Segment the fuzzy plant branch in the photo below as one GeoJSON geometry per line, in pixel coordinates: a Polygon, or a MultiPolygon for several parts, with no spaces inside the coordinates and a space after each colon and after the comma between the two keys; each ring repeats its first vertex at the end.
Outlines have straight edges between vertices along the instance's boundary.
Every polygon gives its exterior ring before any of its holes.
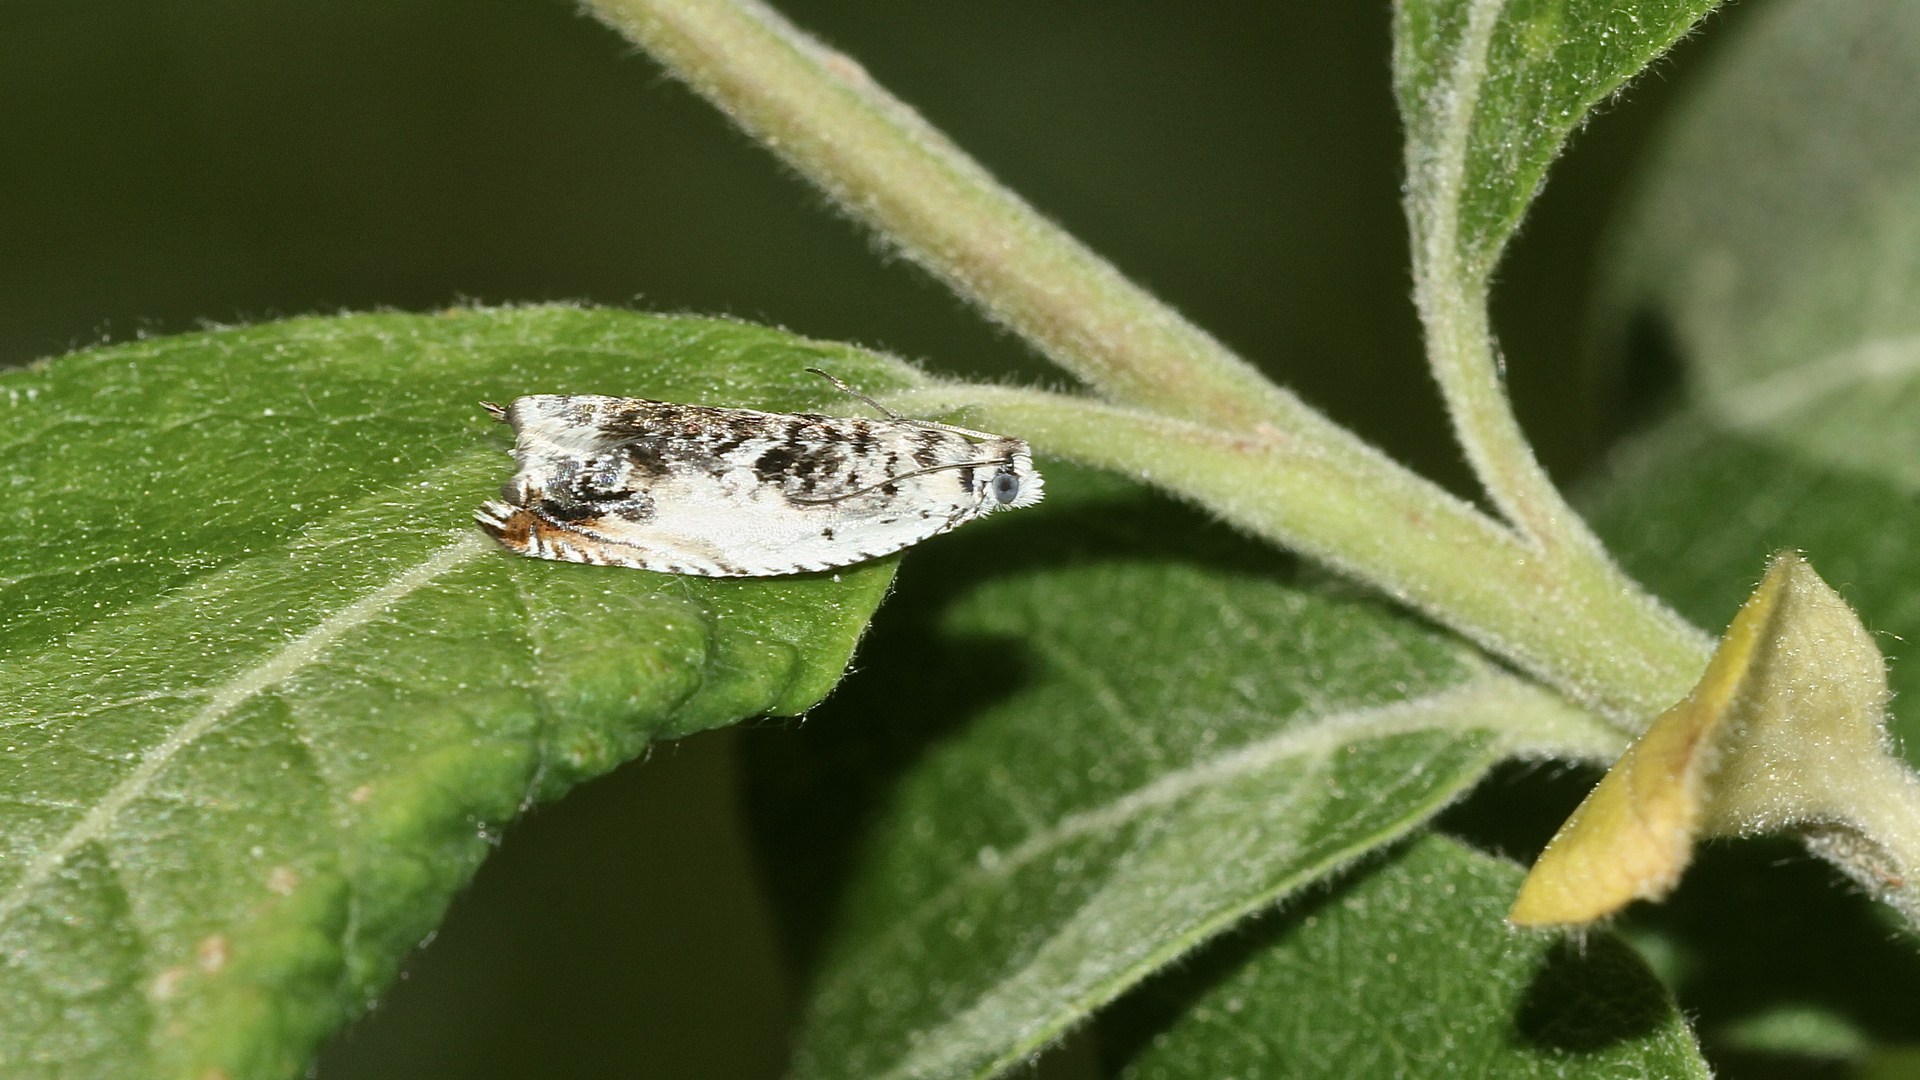
{"type": "Polygon", "coordinates": [[[907,106],[871,80],[857,62],[798,30],[767,5],[749,0],[588,0],[589,8],[697,90],[875,233],[1106,397],[1224,426],[1244,428],[1261,422],[1287,430],[1317,418],[1308,407],[1035,211],[907,106]]]}
{"type": "MultiPolygon", "coordinates": [[[[997,426],[1051,452],[1115,468],[1189,497],[1251,530],[1337,566],[1415,606],[1633,731],[1685,692],[1705,662],[1710,643],[1617,571],[1534,465],[1499,387],[1448,391],[1470,450],[1500,505],[1517,525],[1511,530],[1393,462],[1275,385],[1022,202],[924,120],[868,78],[856,62],[817,43],[758,0],[588,0],[590,9],[655,57],[877,233],[1079,377],[1109,402],[977,387],[945,387],[904,408],[936,412],[975,404],[997,426]],[[1501,469],[1538,480],[1539,498],[1515,503],[1501,469]],[[1579,544],[1542,542],[1552,534],[1587,539],[1579,544]],[[1559,534],[1540,527],[1565,518],[1559,534]]],[[[1462,386],[1491,372],[1483,295],[1442,274],[1421,298],[1431,337],[1462,386]]]]}
{"type": "Polygon", "coordinates": [[[1608,559],[1601,545],[1562,497],[1538,461],[1511,408],[1487,316],[1490,275],[1500,246],[1477,244],[1463,233],[1462,210],[1468,205],[1469,161],[1476,117],[1490,69],[1494,33],[1506,5],[1499,0],[1470,0],[1451,55],[1421,96],[1425,123],[1413,123],[1407,142],[1407,211],[1413,238],[1414,299],[1427,335],[1428,362],[1445,399],[1458,442],[1496,507],[1524,536],[1559,556],[1587,561],[1608,559]]]}
{"type": "Polygon", "coordinates": [[[1459,499],[1399,466],[1349,433],[1309,443],[1275,431],[1235,432],[1088,399],[1036,390],[954,383],[933,385],[883,396],[888,407],[917,416],[964,416],[965,422],[1026,438],[1039,450],[1117,471],[1191,499],[1256,534],[1325,562],[1376,585],[1631,731],[1687,692],[1711,648],[1707,638],[1681,620],[1648,605],[1610,576],[1578,576],[1459,499]]]}

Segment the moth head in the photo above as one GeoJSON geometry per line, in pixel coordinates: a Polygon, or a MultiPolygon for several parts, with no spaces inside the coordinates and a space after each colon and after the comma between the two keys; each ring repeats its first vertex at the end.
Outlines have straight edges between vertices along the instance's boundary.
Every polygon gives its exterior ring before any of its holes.
{"type": "Polygon", "coordinates": [[[1025,443],[1020,443],[996,468],[987,481],[986,487],[991,509],[1016,509],[1032,505],[1041,501],[1043,494],[1043,480],[1033,465],[1025,443]]]}

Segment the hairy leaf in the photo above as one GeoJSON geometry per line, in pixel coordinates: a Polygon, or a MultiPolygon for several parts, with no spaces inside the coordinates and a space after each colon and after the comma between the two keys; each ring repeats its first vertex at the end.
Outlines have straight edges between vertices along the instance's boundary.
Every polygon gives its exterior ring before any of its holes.
{"type": "MultiPolygon", "coordinates": [[[[916,761],[891,797],[855,871],[811,999],[798,1067],[802,1077],[984,1077],[1030,1054],[1148,975],[1243,916],[1295,892],[1414,827],[1507,754],[1548,749],[1604,758],[1618,740],[1550,695],[1504,674],[1453,641],[1367,602],[1332,597],[1209,556],[1188,534],[1159,532],[1151,505],[1126,504],[1108,520],[1136,522],[1161,545],[1156,558],[1125,556],[1107,546],[1008,569],[971,589],[943,618],[939,651],[967,663],[955,676],[918,675],[925,685],[961,684],[972,701],[966,728],[916,761]]],[[[1072,500],[1064,472],[1049,490],[1056,515],[1072,500]]]]}
{"type": "Polygon", "coordinates": [[[1688,413],[1617,451],[1603,485],[1596,485],[1588,501],[1592,522],[1628,571],[1701,625],[1724,626],[1755,583],[1768,555],[1783,549],[1799,549],[1857,611],[1891,658],[1893,731],[1911,755],[1920,744],[1920,663],[1912,662],[1907,642],[1920,641],[1920,549],[1912,541],[1920,532],[1920,505],[1887,481],[1824,465],[1786,447],[1718,429],[1698,414],[1688,413]]]}
{"type": "Polygon", "coordinates": [[[1593,499],[1598,526],[1629,569],[1702,625],[1723,626],[1773,550],[1798,547],[1860,613],[1891,655],[1897,732],[1910,747],[1920,731],[1915,695],[1920,666],[1898,660],[1920,632],[1920,558],[1910,540],[1920,519],[1911,495],[1920,485],[1920,324],[1920,142],[1920,10],[1892,0],[1787,0],[1759,11],[1726,46],[1660,141],[1614,249],[1603,329],[1617,351],[1632,348],[1634,327],[1659,326],[1677,351],[1695,407],[1618,451],[1593,499]]]}
{"type": "MultiPolygon", "coordinates": [[[[1863,0],[1785,1],[1757,9],[1719,53],[1662,137],[1614,246],[1600,329],[1622,371],[1654,370],[1663,350],[1681,365],[1693,405],[1618,449],[1588,499],[1595,525],[1629,571],[1702,625],[1723,626],[1773,551],[1797,548],[1857,611],[1891,662],[1892,731],[1911,761],[1920,745],[1920,670],[1908,644],[1920,636],[1920,556],[1911,540],[1920,525],[1914,432],[1920,428],[1914,239],[1920,220],[1920,155],[1910,135],[1920,114],[1920,20],[1910,5],[1863,0]]],[[[1829,918],[1807,918],[1808,904],[1756,903],[1754,883],[1719,889],[1711,881],[1683,889],[1676,910],[1692,909],[1678,947],[1700,953],[1679,985],[1710,1037],[1753,1050],[1761,1021],[1815,1004],[1887,1038],[1912,1039],[1911,1025],[1884,1022],[1887,981],[1858,977],[1866,941],[1887,932],[1877,925],[1840,949],[1825,941],[1829,918]],[[1800,912],[1791,927],[1763,925],[1775,908],[1800,912]],[[1777,971],[1757,972],[1750,957],[1782,955],[1777,971]],[[1809,942],[1806,926],[1821,926],[1823,937],[1809,942]]],[[[1796,1028],[1775,1024],[1766,1042],[1780,1045],[1796,1028]]]]}
{"type": "Polygon", "coordinates": [[[1693,394],[1725,427],[1794,446],[1815,459],[1883,478],[1909,493],[1920,491],[1920,186],[1920,11],[1899,0],[1787,0],[1758,11],[1728,46],[1664,135],[1625,225],[1610,283],[1606,333],[1624,339],[1634,327],[1657,323],[1684,360],[1693,394]]]}
{"type": "Polygon", "coordinates": [[[1546,935],[1514,933],[1502,917],[1522,874],[1518,868],[1442,838],[1427,835],[1372,869],[1222,941],[1191,965],[1146,988],[1099,1029],[1161,1029],[1121,1074],[1127,1080],[1172,1080],[1185,1077],[1436,1076],[1455,1073],[1492,1078],[1707,1077],[1709,1073],[1667,992],[1630,947],[1603,931],[1577,944],[1546,935]]]}
{"type": "Polygon", "coordinates": [[[301,320],[95,349],[0,375],[0,484],[13,498],[0,548],[0,1032],[0,1072],[9,1077],[296,1076],[317,1039],[367,1005],[519,810],[635,755],[649,741],[761,713],[802,711],[831,688],[892,573],[891,561],[836,574],[763,581],[697,580],[512,557],[472,527],[471,509],[510,473],[507,432],[477,406],[532,391],[601,392],[791,409],[834,397],[807,365],[884,388],[911,376],[890,361],[741,324],[556,307],[301,320]]]}
{"type": "Polygon", "coordinates": [[[1590,110],[1661,53],[1715,6],[1715,0],[1399,0],[1395,8],[1395,82],[1407,131],[1408,201],[1419,251],[1425,238],[1450,232],[1451,256],[1470,277],[1485,278],[1524,214],[1566,138],[1590,110]]]}

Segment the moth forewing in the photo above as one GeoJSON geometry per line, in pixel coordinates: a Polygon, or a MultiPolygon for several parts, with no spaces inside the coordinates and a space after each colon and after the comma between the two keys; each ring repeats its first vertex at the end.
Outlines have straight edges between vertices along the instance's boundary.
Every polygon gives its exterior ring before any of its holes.
{"type": "Polygon", "coordinates": [[[517,398],[503,413],[515,432],[516,475],[502,488],[502,501],[483,504],[475,519],[509,550],[536,557],[711,576],[765,576],[830,569],[889,554],[997,509],[1031,505],[1041,498],[1042,484],[1025,441],[918,420],[847,418],[686,405],[594,395],[537,395],[517,398]]]}

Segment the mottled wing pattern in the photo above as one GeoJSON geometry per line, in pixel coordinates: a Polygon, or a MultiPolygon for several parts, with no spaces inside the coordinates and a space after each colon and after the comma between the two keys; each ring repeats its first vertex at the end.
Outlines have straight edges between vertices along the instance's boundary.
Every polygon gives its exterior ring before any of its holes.
{"type": "Polygon", "coordinates": [[[539,395],[517,398],[502,416],[515,429],[518,472],[502,489],[502,501],[484,503],[475,515],[481,526],[512,551],[538,557],[709,576],[764,576],[835,568],[891,553],[999,508],[1029,505],[1040,499],[1041,485],[1025,442],[915,420],[842,418],[684,405],[593,395],[539,395]]]}

